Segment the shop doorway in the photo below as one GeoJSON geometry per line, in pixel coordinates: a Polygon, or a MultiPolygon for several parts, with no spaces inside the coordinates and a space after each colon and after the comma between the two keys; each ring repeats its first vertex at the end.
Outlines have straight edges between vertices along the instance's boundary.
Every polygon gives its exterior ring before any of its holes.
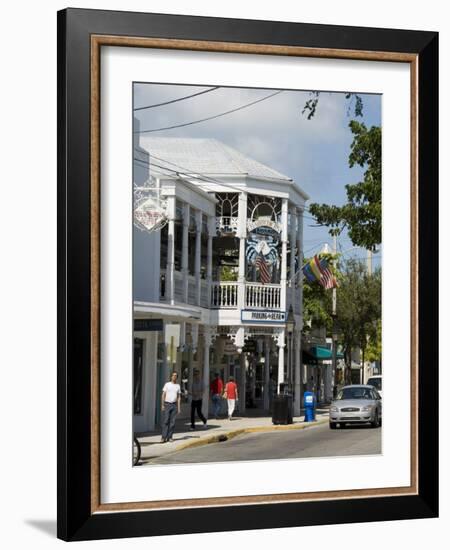
{"type": "Polygon", "coordinates": [[[134,350],[133,373],[133,409],[134,415],[142,415],[143,411],[143,394],[142,390],[143,386],[143,366],[144,344],[144,340],[140,338],[134,338],[134,350]]]}

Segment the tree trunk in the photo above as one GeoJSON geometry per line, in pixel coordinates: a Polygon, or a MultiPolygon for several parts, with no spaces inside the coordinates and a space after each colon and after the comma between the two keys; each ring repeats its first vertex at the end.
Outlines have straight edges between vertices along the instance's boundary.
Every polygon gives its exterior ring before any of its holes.
{"type": "Polygon", "coordinates": [[[360,376],[360,380],[361,384],[364,384],[365,363],[365,347],[363,347],[362,350],[362,368],[360,376]]]}
{"type": "Polygon", "coordinates": [[[352,349],[353,348],[349,347],[346,349],[345,358],[345,366],[346,364],[344,379],[344,384],[347,385],[351,384],[351,361],[352,349]]]}

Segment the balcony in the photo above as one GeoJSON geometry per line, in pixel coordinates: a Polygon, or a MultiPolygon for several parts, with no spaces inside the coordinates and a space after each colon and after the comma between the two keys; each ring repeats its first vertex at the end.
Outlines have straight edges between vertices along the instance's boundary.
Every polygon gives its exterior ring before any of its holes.
{"type": "Polygon", "coordinates": [[[260,283],[245,283],[245,307],[252,309],[268,309],[275,310],[281,308],[281,285],[277,284],[266,284],[264,285],[260,283]]]}
{"type": "Polygon", "coordinates": [[[237,308],[238,304],[238,282],[213,282],[211,288],[211,308],[237,308]]]}
{"type": "MultiPolygon", "coordinates": [[[[275,284],[243,283],[243,308],[277,310],[281,309],[281,285],[275,284]]],[[[239,303],[238,298],[241,285],[237,282],[213,282],[211,289],[211,308],[218,309],[235,309],[239,307],[239,303]]]]}
{"type": "MultiPolygon", "coordinates": [[[[230,310],[242,307],[242,309],[281,310],[281,284],[269,284],[253,283],[247,282],[242,284],[234,281],[212,282],[208,304],[208,284],[206,280],[202,279],[198,282],[194,277],[188,276],[188,298],[186,303],[193,305],[199,305],[205,308],[209,307],[213,309],[226,309],[230,310]],[[200,283],[200,297],[198,297],[199,285],[200,283]],[[238,297],[242,295],[241,301],[238,297]]],[[[175,303],[185,303],[184,297],[183,278],[181,272],[175,272],[174,281],[175,285],[174,292],[175,303]]],[[[164,303],[167,299],[167,293],[165,273],[161,272],[160,299],[164,303]]]]}

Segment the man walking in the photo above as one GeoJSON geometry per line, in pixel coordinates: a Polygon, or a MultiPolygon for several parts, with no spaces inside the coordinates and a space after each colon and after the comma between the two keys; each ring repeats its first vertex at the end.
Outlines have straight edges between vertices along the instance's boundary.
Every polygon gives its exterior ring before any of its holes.
{"type": "Polygon", "coordinates": [[[202,405],[203,393],[205,386],[202,381],[200,377],[199,370],[195,369],[193,374],[193,378],[191,394],[191,430],[195,430],[195,414],[196,412],[206,428],[207,424],[207,420],[204,416],[202,412],[202,405]]]}
{"type": "Polygon", "coordinates": [[[177,372],[172,372],[171,376],[171,380],[164,385],[161,398],[161,409],[163,413],[162,434],[161,443],[164,443],[168,441],[173,441],[173,431],[174,433],[176,415],[180,413],[181,397],[181,390],[180,386],[177,382],[178,376],[177,372]]]}
{"type": "Polygon", "coordinates": [[[218,372],[216,372],[213,380],[210,385],[210,389],[213,406],[213,410],[214,418],[217,419],[220,413],[222,396],[223,390],[223,383],[218,372]]]}
{"type": "Polygon", "coordinates": [[[235,407],[236,402],[238,399],[238,389],[233,376],[230,376],[228,382],[225,387],[224,397],[227,399],[228,409],[228,418],[231,422],[232,417],[235,407]]]}

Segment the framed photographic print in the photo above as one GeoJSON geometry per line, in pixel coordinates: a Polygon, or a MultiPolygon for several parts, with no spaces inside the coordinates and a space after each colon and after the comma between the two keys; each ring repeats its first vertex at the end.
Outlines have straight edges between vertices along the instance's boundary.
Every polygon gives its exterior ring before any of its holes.
{"type": "Polygon", "coordinates": [[[432,32],[349,27],[74,9],[58,13],[58,297],[58,536],[65,541],[431,517],[438,515],[437,229],[438,35],[432,32]]]}

